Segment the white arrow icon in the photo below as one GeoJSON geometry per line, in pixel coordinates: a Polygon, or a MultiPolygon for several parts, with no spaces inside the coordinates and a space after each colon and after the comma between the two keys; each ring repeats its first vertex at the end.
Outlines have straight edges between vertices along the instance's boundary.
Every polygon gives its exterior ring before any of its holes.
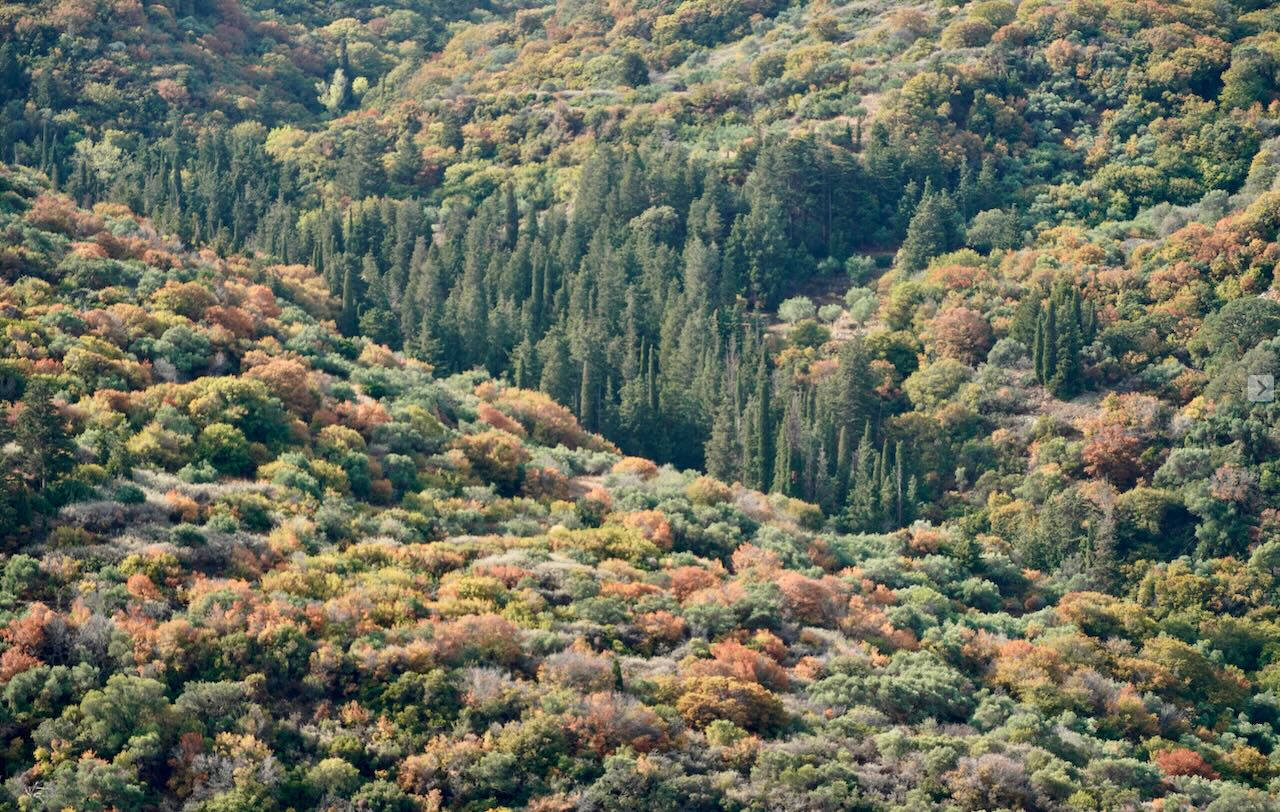
{"type": "Polygon", "coordinates": [[[1275,397],[1275,387],[1274,376],[1270,374],[1250,375],[1247,380],[1247,399],[1252,402],[1272,402],[1275,397]]]}

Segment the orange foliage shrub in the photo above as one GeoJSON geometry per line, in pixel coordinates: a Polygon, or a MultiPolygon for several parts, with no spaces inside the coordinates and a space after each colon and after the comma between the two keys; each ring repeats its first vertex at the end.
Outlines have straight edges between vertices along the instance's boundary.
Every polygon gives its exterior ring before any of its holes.
{"type": "Polygon", "coordinates": [[[625,744],[642,753],[650,751],[665,743],[667,736],[664,723],[654,711],[627,694],[599,692],[588,696],[584,699],[580,710],[570,723],[570,728],[592,751],[602,756],[625,744]]]}
{"type": "Polygon", "coordinates": [[[1141,696],[1130,685],[1124,685],[1114,698],[1107,701],[1106,710],[1105,725],[1110,727],[1123,736],[1142,738],[1153,736],[1159,732],[1159,720],[1147,707],[1141,696]]]}
{"type": "Polygon", "coordinates": [[[0,655],[0,685],[9,682],[14,676],[43,664],[40,659],[18,648],[10,648],[0,655]]]}
{"type": "Polygon", "coordinates": [[[426,745],[422,752],[405,758],[397,770],[397,781],[406,792],[421,796],[434,798],[433,809],[441,809],[442,790],[447,786],[450,772],[457,772],[469,763],[479,762],[485,753],[485,747],[473,733],[461,740],[455,740],[443,735],[433,737],[426,745]]]}
{"type": "Polygon", "coordinates": [[[365,345],[361,351],[357,361],[362,367],[402,368],[404,363],[390,348],[378,344],[370,343],[365,345]]]}
{"type": "Polygon", "coordinates": [[[789,679],[784,669],[771,658],[732,639],[711,645],[712,659],[691,660],[685,668],[685,674],[689,677],[708,677],[712,676],[729,677],[740,681],[757,683],[776,691],[786,691],[789,685],[789,679]]]}
{"type": "Polygon", "coordinates": [[[682,602],[690,595],[697,591],[714,587],[720,584],[720,576],[704,568],[690,565],[674,569],[669,572],[671,592],[682,602]]]}
{"type": "Polygon", "coordinates": [[[617,474],[633,474],[644,480],[650,480],[658,474],[658,466],[650,460],[638,457],[624,457],[612,466],[611,472],[617,474]]]}
{"type": "Polygon", "coordinates": [[[731,557],[731,564],[734,572],[740,574],[755,570],[759,576],[771,578],[776,571],[782,568],[781,559],[774,553],[760,548],[752,544],[741,544],[734,552],[731,557]]]}
{"type": "Polygon", "coordinates": [[[1219,775],[1205,760],[1202,756],[1192,750],[1185,748],[1177,748],[1154,754],[1153,759],[1164,774],[1168,776],[1197,776],[1213,780],[1219,779],[1219,775]]]}
{"type": "Polygon", "coordinates": [[[725,719],[748,731],[768,733],[779,729],[785,722],[786,714],[780,701],[770,692],[758,684],[721,676],[697,677],[686,684],[684,692],[675,705],[688,725],[700,729],[719,719],[725,719]]]}
{"type": "Polygon", "coordinates": [[[342,402],[336,405],[337,414],[343,423],[365,433],[377,425],[383,424],[391,421],[391,417],[380,402],[370,399],[363,399],[355,403],[349,402],[342,402]]]}
{"type": "Polygon", "coordinates": [[[567,687],[580,693],[589,693],[608,690],[614,682],[612,659],[593,652],[583,641],[579,640],[569,649],[550,655],[544,659],[538,670],[539,681],[567,687]]]}
{"type": "Polygon", "coordinates": [[[629,583],[610,581],[601,585],[600,596],[618,596],[630,601],[634,601],[648,595],[661,594],[662,590],[655,585],[637,582],[629,583]]]}
{"type": "Polygon", "coordinates": [[[974,287],[990,278],[990,274],[984,268],[955,264],[931,266],[926,272],[925,277],[930,284],[940,286],[947,290],[960,290],[974,287]]]}
{"type": "Polygon", "coordinates": [[[829,627],[834,625],[839,613],[838,606],[839,602],[836,592],[824,582],[812,579],[792,571],[782,571],[776,581],[782,592],[784,608],[793,619],[800,623],[807,625],[829,627]]]}
{"type": "Polygon", "coordinates": [[[1140,441],[1119,426],[1107,425],[1097,428],[1088,438],[1081,452],[1085,471],[1089,476],[1102,478],[1121,487],[1128,487],[1142,470],[1141,456],[1142,448],[1140,441]]]}
{"type": "Polygon", "coordinates": [[[171,521],[195,522],[200,518],[201,507],[195,499],[180,492],[175,489],[171,489],[164,496],[165,503],[169,510],[171,521]]]}
{"type": "Polygon", "coordinates": [[[489,564],[476,566],[471,569],[472,575],[494,578],[508,588],[514,588],[520,580],[533,574],[531,571],[517,566],[505,564],[489,564]]]}
{"type": "Polygon", "coordinates": [[[1001,646],[991,674],[992,681],[1004,687],[1013,694],[1043,709],[1058,709],[1066,700],[1063,695],[1062,687],[1070,671],[1058,652],[1044,646],[1039,646],[1024,640],[1011,640],[1001,646]]]}
{"type": "Polygon", "coordinates": [[[946,532],[938,528],[923,526],[919,526],[908,529],[907,547],[915,555],[920,556],[934,554],[939,551],[946,536],[946,532]]]}
{"type": "Polygon", "coordinates": [[[157,600],[162,596],[156,586],[146,574],[139,572],[130,575],[126,582],[126,589],[132,597],[144,600],[157,600]]]}
{"type": "Polygon", "coordinates": [[[481,402],[476,410],[478,418],[491,426],[519,437],[527,436],[523,426],[518,422],[488,403],[481,402]]]}
{"type": "Polygon", "coordinates": [[[624,526],[634,529],[660,549],[664,551],[671,551],[673,543],[673,535],[670,525],[663,514],[656,510],[646,510],[625,514],[622,519],[624,526]]]}
{"type": "Polygon", "coordinates": [[[371,503],[381,505],[389,505],[394,501],[395,491],[393,483],[389,480],[385,478],[376,478],[370,481],[368,498],[371,503]]]}
{"type": "Polygon", "coordinates": [[[315,318],[325,320],[333,317],[335,303],[326,283],[311,267],[304,265],[275,265],[266,269],[267,273],[275,278],[286,291],[287,298],[315,318]]]}
{"type": "Polygon", "coordinates": [[[984,359],[991,346],[993,337],[990,323],[978,312],[965,306],[956,306],[944,310],[928,323],[927,334],[936,352],[942,357],[954,359],[971,366],[984,359]]]}
{"type": "Polygon", "coordinates": [[[664,610],[660,610],[635,616],[633,624],[644,637],[652,649],[656,643],[665,646],[673,646],[681,642],[684,638],[686,627],[685,619],[664,610]]]}
{"type": "Polygon", "coordinates": [[[496,400],[497,407],[519,421],[537,443],[553,446],[560,444],[572,449],[580,448],[617,453],[617,448],[611,443],[582,429],[571,412],[543,393],[524,390],[504,389],[496,400]]]}
{"type": "Polygon", "coordinates": [[[261,284],[249,286],[243,293],[241,306],[261,319],[270,319],[278,317],[281,311],[274,294],[269,287],[261,284]]]}
{"type": "Polygon", "coordinates": [[[255,333],[255,322],[253,317],[246,311],[238,307],[229,307],[217,305],[207,309],[204,314],[204,318],[210,323],[224,328],[238,339],[250,338],[255,333]]]}
{"type": "Polygon", "coordinates": [[[854,595],[850,599],[847,613],[840,623],[840,628],[851,638],[870,642],[884,650],[914,650],[919,646],[913,632],[907,629],[899,629],[893,626],[887,615],[880,606],[861,595],[854,595]]]}
{"type": "Polygon", "coordinates": [[[100,231],[105,227],[102,219],[80,209],[66,196],[50,192],[44,192],[39,195],[25,216],[26,222],[39,229],[56,232],[72,238],[84,238],[100,231]]]}
{"type": "Polygon", "coordinates": [[[318,398],[310,382],[309,369],[303,363],[291,358],[273,358],[253,366],[244,373],[244,377],[261,381],[273,395],[279,398],[286,407],[307,417],[318,404],[318,398]]]}
{"type": "Polygon", "coordinates": [[[444,664],[455,667],[471,664],[495,665],[509,667],[518,662],[522,655],[517,628],[507,620],[497,615],[485,614],[464,617],[437,625],[432,647],[432,652],[436,660],[444,664]]]}
{"type": "Polygon", "coordinates": [[[71,245],[71,251],[74,256],[85,259],[108,259],[109,257],[107,250],[99,244],[95,242],[76,242],[71,245]]]}
{"type": "Polygon", "coordinates": [[[522,493],[527,497],[541,501],[550,500],[568,500],[572,494],[568,478],[555,469],[538,466],[526,468],[521,487],[522,493]]]}
{"type": "Polygon", "coordinates": [[[6,651],[8,658],[0,663],[0,668],[11,671],[3,681],[22,671],[39,664],[39,656],[49,636],[48,629],[66,625],[65,621],[55,612],[43,603],[37,602],[32,604],[24,616],[11,620],[0,635],[11,646],[6,651]]]}

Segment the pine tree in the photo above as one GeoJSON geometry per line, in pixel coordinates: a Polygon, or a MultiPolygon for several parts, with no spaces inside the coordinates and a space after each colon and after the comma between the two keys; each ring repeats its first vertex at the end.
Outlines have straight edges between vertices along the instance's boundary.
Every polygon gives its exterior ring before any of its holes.
{"type": "Polygon", "coordinates": [[[867,421],[854,458],[845,514],[846,520],[854,530],[865,531],[871,529],[874,521],[878,486],[875,473],[877,466],[876,453],[874,449],[870,423],[867,421]]]}
{"type": "Polygon", "coordinates": [[[29,380],[22,402],[22,406],[14,426],[13,439],[24,452],[19,464],[35,489],[42,491],[73,466],[73,446],[67,421],[54,403],[55,386],[48,378],[37,376],[29,380]]]}
{"type": "Polygon", "coordinates": [[[8,39],[0,46],[0,103],[10,99],[21,100],[26,94],[26,73],[18,59],[17,48],[13,40],[8,39]]]}
{"type": "Polygon", "coordinates": [[[538,359],[541,366],[539,389],[561,404],[572,404],[575,390],[575,385],[568,345],[561,330],[555,329],[546,336],[538,345],[538,359]]]}
{"type": "Polygon", "coordinates": [[[911,523],[916,517],[920,503],[919,486],[919,479],[914,473],[908,477],[902,522],[904,526],[911,523]]]}
{"type": "Polygon", "coordinates": [[[733,266],[741,263],[742,273],[735,267],[724,271],[745,277],[751,298],[760,306],[766,306],[774,300],[793,258],[787,239],[784,216],[779,201],[771,195],[763,195],[753,201],[750,210],[736,219],[726,249],[726,264],[733,266]]]}
{"type": "Polygon", "coordinates": [[[1101,500],[1101,515],[1089,522],[1088,535],[1087,564],[1090,577],[1102,590],[1111,590],[1121,579],[1116,553],[1117,520],[1115,514],[1115,491],[1107,485],[1097,490],[1101,500]]]}
{"type": "Polygon", "coordinates": [[[1037,381],[1043,381],[1043,362],[1045,350],[1045,325],[1043,313],[1038,307],[1034,316],[1033,337],[1031,344],[1032,365],[1037,381]]]}
{"type": "MultiPolygon", "coordinates": [[[[24,452],[20,449],[14,452],[11,445],[14,438],[14,428],[11,423],[8,410],[0,407],[0,491],[0,539],[10,541],[21,536],[31,519],[30,491],[22,468],[24,452]]],[[[7,544],[0,549],[6,550],[7,544]]]]}
{"type": "Polygon", "coordinates": [[[882,446],[877,468],[877,479],[879,487],[877,519],[881,529],[891,529],[898,526],[897,517],[897,511],[898,505],[896,481],[896,467],[892,458],[893,451],[886,438],[882,446]]]}
{"type": "Polygon", "coordinates": [[[410,134],[406,132],[400,135],[397,141],[395,153],[393,155],[390,173],[390,178],[393,182],[406,186],[414,185],[421,167],[421,155],[410,134]]]}
{"type": "Polygon", "coordinates": [[[412,342],[412,353],[414,357],[435,367],[444,365],[443,350],[442,344],[435,332],[435,320],[427,316],[423,321],[412,342]]]}
{"type": "Polygon", "coordinates": [[[503,198],[502,204],[503,208],[502,243],[504,248],[509,251],[515,249],[519,235],[519,226],[520,222],[518,205],[513,184],[509,182],[504,185],[502,192],[503,198]]]}
{"type": "Polygon", "coordinates": [[[927,183],[926,189],[909,222],[905,238],[895,258],[895,264],[910,274],[924,269],[931,258],[958,247],[960,226],[955,204],[946,192],[934,192],[927,183]]]}
{"type": "Polygon", "coordinates": [[[344,109],[350,88],[349,78],[341,68],[336,68],[330,81],[326,83],[322,81],[316,83],[316,88],[318,92],[317,100],[333,115],[344,109]]]}
{"type": "Polygon", "coordinates": [[[527,331],[513,352],[511,358],[511,380],[517,388],[532,388],[536,382],[536,351],[530,335],[527,331]]]}

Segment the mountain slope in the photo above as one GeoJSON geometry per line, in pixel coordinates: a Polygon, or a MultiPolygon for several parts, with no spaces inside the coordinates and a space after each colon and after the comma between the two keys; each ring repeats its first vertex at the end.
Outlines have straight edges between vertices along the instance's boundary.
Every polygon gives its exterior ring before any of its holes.
{"type": "Polygon", "coordinates": [[[920,524],[890,534],[841,534],[813,506],[622,456],[543,395],[507,388],[477,373],[437,381],[423,365],[332,330],[335,305],[311,270],[188,251],[118,205],[79,210],[27,171],[3,168],[5,388],[11,396],[5,506],[10,536],[0,596],[0,722],[6,743],[6,803],[24,808],[278,808],[447,809],[1112,808],[1142,803],[1265,803],[1276,726],[1274,644],[1275,555],[1150,565],[1127,598],[1080,590],[1080,581],[1018,566],[997,537],[920,524]]]}
{"type": "Polygon", "coordinates": [[[1280,56],[1276,13],[1253,2],[678,0],[448,2],[46,0],[0,7],[0,188],[0,809],[1165,810],[1273,809],[1280,794],[1280,409],[1267,383],[1280,367],[1280,56]]]}

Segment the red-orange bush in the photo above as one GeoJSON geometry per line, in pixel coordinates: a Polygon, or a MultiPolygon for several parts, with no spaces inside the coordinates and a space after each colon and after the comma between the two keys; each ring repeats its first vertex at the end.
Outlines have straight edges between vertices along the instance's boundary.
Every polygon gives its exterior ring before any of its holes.
{"type": "Polygon", "coordinates": [[[1219,779],[1219,775],[1205,760],[1201,755],[1192,750],[1185,748],[1177,748],[1154,754],[1153,759],[1164,774],[1168,776],[1197,776],[1213,780],[1219,779]]]}
{"type": "Polygon", "coordinates": [[[439,662],[455,667],[470,664],[496,665],[508,667],[518,662],[522,655],[516,627],[504,618],[491,614],[461,617],[457,620],[438,624],[433,642],[433,654],[439,662]]]}

